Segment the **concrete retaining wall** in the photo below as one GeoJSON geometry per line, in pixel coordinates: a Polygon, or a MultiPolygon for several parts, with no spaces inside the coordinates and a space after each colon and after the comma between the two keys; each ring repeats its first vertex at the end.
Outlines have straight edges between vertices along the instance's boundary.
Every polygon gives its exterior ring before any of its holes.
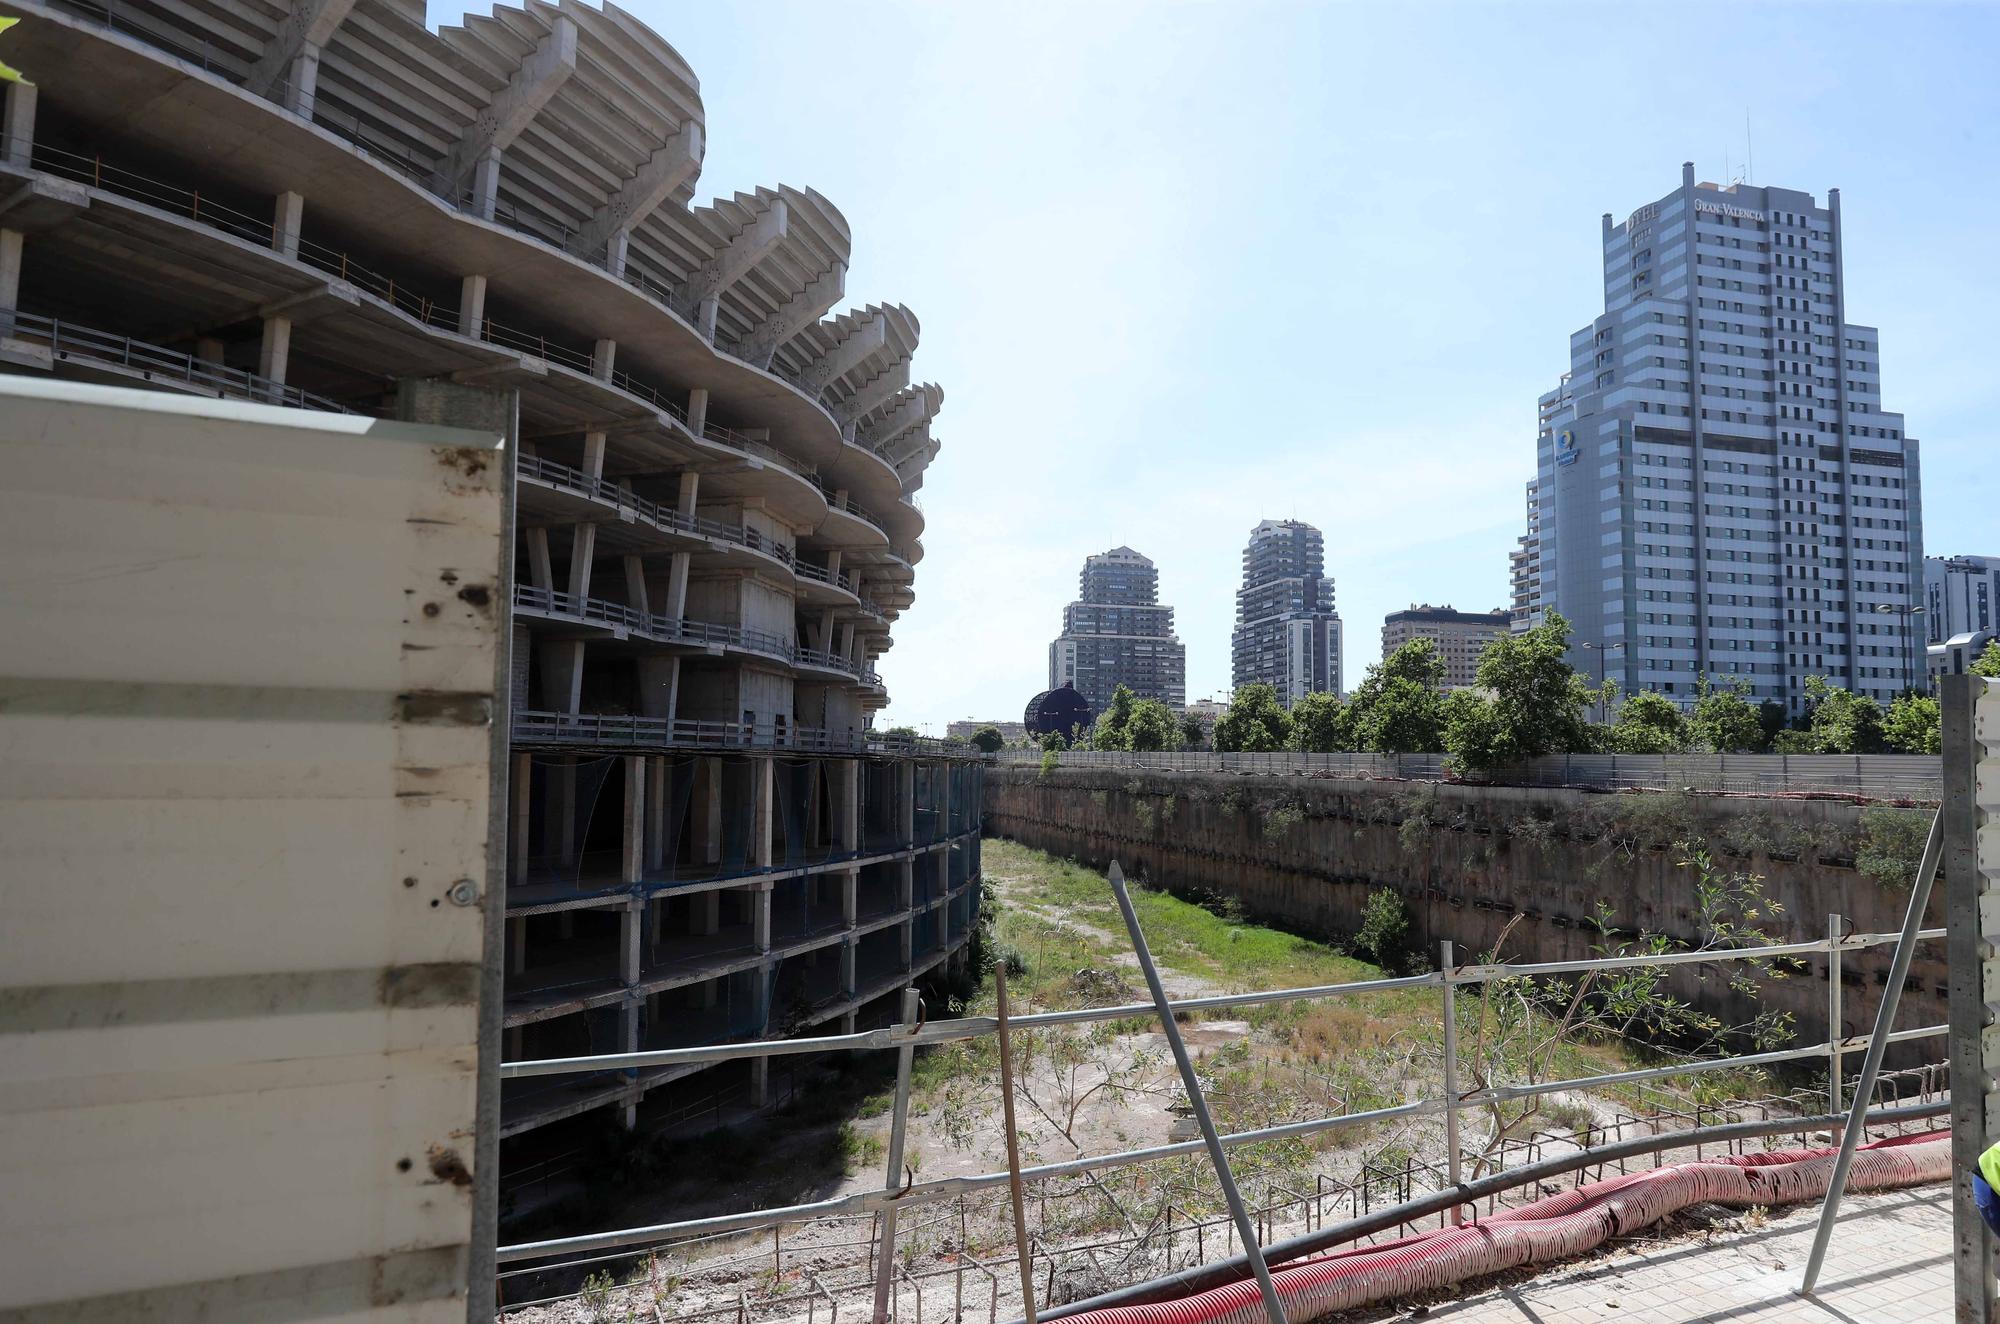
{"type": "MultiPolygon", "coordinates": [[[[1488,787],[1198,773],[1081,769],[1039,770],[998,766],[985,777],[985,831],[1101,867],[1116,857],[1129,873],[1185,895],[1234,897],[1252,914],[1297,931],[1339,939],[1355,933],[1368,894],[1387,886],[1406,900],[1422,950],[1435,958],[1438,939],[1451,939],[1468,958],[1491,947],[1509,920],[1521,915],[1504,955],[1511,960],[1584,959],[1605,941],[1587,921],[1606,902],[1617,926],[1695,940],[1701,927],[1692,875],[1674,844],[1696,832],[1710,843],[1716,868],[1754,872],[1783,912],[1764,927],[1788,941],[1825,938],[1828,914],[1840,913],[1856,933],[1899,930],[1908,892],[1857,872],[1853,856],[1869,830],[1857,805],[1834,800],[1781,800],[1658,792],[1594,793],[1570,789],[1488,787]]],[[[1754,1000],[1730,991],[1720,974],[1683,966],[1673,978],[1675,991],[1736,1025],[1771,1006],[1794,1015],[1797,1043],[1821,1042],[1828,1018],[1827,961],[1812,956],[1795,975],[1767,982],[1754,1000]]],[[[1864,1035],[1871,1027],[1893,947],[1843,954],[1843,1032],[1864,1035]]],[[[1920,947],[1903,999],[1898,1028],[1942,1023],[1947,1017],[1943,942],[1920,947]]],[[[1891,1064],[1933,1060],[1945,1053],[1941,1038],[1894,1049],[1891,1064]]],[[[1942,925],[1941,888],[1928,924],[1942,925]]]]}

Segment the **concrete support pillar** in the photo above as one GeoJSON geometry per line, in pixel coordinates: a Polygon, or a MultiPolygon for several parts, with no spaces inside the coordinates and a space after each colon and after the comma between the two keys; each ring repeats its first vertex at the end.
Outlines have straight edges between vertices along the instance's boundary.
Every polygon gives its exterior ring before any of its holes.
{"type": "Polygon", "coordinates": [[[677,552],[671,557],[666,601],[663,605],[663,614],[671,622],[679,622],[685,618],[687,591],[691,566],[691,553],[677,552]]]}
{"type": "Polygon", "coordinates": [[[861,849],[859,825],[859,791],[861,776],[860,760],[846,758],[828,766],[837,774],[835,793],[835,848],[840,853],[854,853],[861,849]]]}
{"type": "Polygon", "coordinates": [[[599,339],[594,342],[591,367],[592,375],[601,380],[609,380],[614,372],[616,348],[616,341],[611,339],[599,339]]]}
{"type": "MultiPolygon", "coordinates": [[[[606,446],[606,433],[600,430],[585,432],[583,442],[583,471],[593,479],[602,479],[603,474],[606,446]]],[[[598,342],[605,345],[610,342],[598,342]]]]}
{"type": "Polygon", "coordinates": [[[644,616],[650,616],[650,606],[643,561],[639,556],[628,554],[621,559],[624,572],[627,603],[644,616]]]}
{"type": "Polygon", "coordinates": [[[760,1108],[767,1106],[769,1101],[769,1080],[770,1058],[760,1057],[753,1060],[751,1065],[750,1100],[753,1107],[760,1108]]]}
{"type": "Polygon", "coordinates": [[[713,341],[716,329],[719,312],[719,295],[711,295],[702,300],[697,311],[697,329],[705,340],[713,341]]]}
{"type": "Polygon", "coordinates": [[[514,916],[507,919],[507,974],[520,976],[525,969],[527,926],[527,916],[514,916]]]}
{"type": "Polygon", "coordinates": [[[774,890],[773,884],[766,882],[757,886],[752,894],[752,917],[753,939],[758,952],[769,952],[772,942],[772,913],[774,890]]]}
{"type": "Polygon", "coordinates": [[[32,83],[16,81],[5,84],[4,116],[0,118],[0,139],[4,139],[4,158],[7,164],[27,169],[31,164],[39,89],[32,83]]]}
{"type": "MultiPolygon", "coordinates": [[[[266,317],[263,321],[258,373],[281,385],[286,381],[292,325],[290,318],[280,316],[266,317]]],[[[15,243],[15,257],[13,261],[17,282],[19,262],[17,237],[15,243]]],[[[12,232],[0,231],[0,243],[4,243],[5,237],[12,232]]],[[[5,306],[14,307],[10,291],[5,306]]],[[[5,264],[4,250],[0,250],[0,266],[5,264]]],[[[5,283],[4,275],[0,275],[0,285],[5,283]]]]}
{"type": "Polygon", "coordinates": [[[225,342],[219,337],[203,336],[196,339],[195,357],[201,361],[217,365],[224,365],[226,358],[225,342]]]}
{"type": "Polygon", "coordinates": [[[649,759],[639,755],[629,755],[624,758],[625,787],[623,811],[621,862],[621,881],[635,883],[643,880],[645,871],[646,817],[646,765],[649,759]]]}
{"type": "Polygon", "coordinates": [[[840,950],[840,974],[841,988],[844,996],[850,998],[856,994],[856,959],[858,944],[850,941],[842,944],[840,950]]]}
{"type": "Polygon", "coordinates": [[[721,789],[722,778],[718,759],[711,757],[697,759],[690,811],[690,835],[698,860],[712,864],[720,861],[722,850],[721,789]]]}
{"type": "Polygon", "coordinates": [[[841,899],[844,928],[853,929],[858,921],[858,887],[859,869],[849,869],[840,874],[841,899]]]}
{"type": "MultiPolygon", "coordinates": [[[[770,993],[774,971],[770,965],[766,965],[751,973],[754,983],[753,999],[757,1024],[760,1028],[759,1037],[768,1031],[770,1016],[770,993]]],[[[769,1057],[752,1058],[750,1089],[752,1106],[761,1108],[768,1103],[769,1057]]],[[[765,891],[763,895],[768,903],[769,892],[765,891]]]]}
{"type": "Polygon", "coordinates": [[[644,866],[649,875],[664,869],[666,864],[665,851],[667,836],[666,820],[670,771],[668,761],[663,755],[648,758],[646,790],[645,832],[646,840],[644,866]]]}
{"type": "Polygon", "coordinates": [[[525,1026],[514,1026],[506,1029],[504,1035],[503,1060],[513,1061],[525,1059],[525,1026]]]}
{"type": "Polygon", "coordinates": [[[534,588],[547,592],[554,591],[552,565],[548,537],[548,530],[544,527],[528,527],[523,532],[524,540],[528,554],[530,583],[534,588]]]}
{"type": "Polygon", "coordinates": [[[687,409],[687,423],[691,433],[699,438],[705,430],[709,393],[706,388],[695,388],[690,390],[687,409]]]}
{"type": "Polygon", "coordinates": [[[489,149],[479,159],[473,168],[471,195],[465,209],[482,219],[491,220],[495,216],[502,158],[501,148],[494,147],[489,149]]]}
{"type": "Polygon", "coordinates": [[[545,701],[551,704],[554,711],[573,714],[580,711],[580,695],[585,643],[580,640],[554,640],[540,644],[538,648],[543,675],[545,701]]]}
{"type": "Polygon", "coordinates": [[[628,988],[634,987],[640,982],[643,968],[643,936],[646,907],[644,900],[634,897],[629,900],[620,914],[621,982],[628,988]]]}
{"type": "Polygon", "coordinates": [[[305,118],[311,118],[316,102],[316,87],[321,58],[321,47],[308,42],[290,62],[281,103],[286,110],[305,118]]]}
{"type": "Polygon", "coordinates": [[[288,258],[297,258],[302,222],[303,196],[295,192],[287,191],[277,195],[274,206],[272,249],[288,258]]]}
{"type": "Polygon", "coordinates": [[[483,273],[463,277],[461,284],[461,297],[458,330],[461,334],[474,339],[483,338],[485,320],[484,316],[488,279],[483,273]]]}
{"type": "Polygon", "coordinates": [[[752,771],[753,793],[750,846],[752,867],[768,868],[772,865],[775,798],[775,759],[764,757],[754,760],[752,771]]]}
{"type": "Polygon", "coordinates": [[[721,892],[712,890],[698,893],[689,898],[691,915],[690,930],[694,936],[714,936],[719,930],[721,892]]]}
{"type": "Polygon", "coordinates": [[[509,882],[518,885],[526,880],[529,857],[532,791],[532,756],[526,753],[517,753],[512,756],[509,784],[510,814],[508,830],[509,852],[509,882]]]}
{"type": "Polygon", "coordinates": [[[577,524],[572,528],[572,544],[569,565],[568,591],[579,607],[589,596],[594,553],[596,525],[592,524],[577,524]]]}
{"type": "Polygon", "coordinates": [[[841,569],[843,551],[839,548],[834,548],[827,555],[827,566],[831,577],[837,582],[841,569]]]}
{"type": "Polygon", "coordinates": [[[630,231],[622,228],[613,232],[607,242],[605,268],[613,277],[622,279],[625,274],[628,257],[630,231]]]}
{"type": "Polygon", "coordinates": [[[559,862],[565,867],[575,860],[577,839],[576,809],[577,805],[577,771],[574,759],[562,758],[549,768],[547,777],[549,812],[545,821],[554,829],[551,833],[559,862]]]}
{"type": "Polygon", "coordinates": [[[858,1032],[858,1012],[850,1011],[843,1014],[840,1024],[842,1034],[852,1035],[858,1032]]]}
{"type": "Polygon", "coordinates": [[[18,310],[19,288],[22,267],[24,236],[21,232],[9,229],[0,229],[0,332],[11,333],[14,328],[14,313],[18,310]]]}
{"type": "Polygon", "coordinates": [[[897,794],[898,844],[906,848],[915,844],[915,792],[914,763],[904,759],[897,766],[897,794]]]}
{"type": "Polygon", "coordinates": [[[840,626],[838,654],[852,663],[858,663],[855,646],[856,640],[855,626],[851,621],[840,626]]]}
{"type": "Polygon", "coordinates": [[[676,512],[684,518],[691,519],[696,516],[698,500],[700,473],[693,471],[681,473],[678,482],[676,508],[676,512]]]}

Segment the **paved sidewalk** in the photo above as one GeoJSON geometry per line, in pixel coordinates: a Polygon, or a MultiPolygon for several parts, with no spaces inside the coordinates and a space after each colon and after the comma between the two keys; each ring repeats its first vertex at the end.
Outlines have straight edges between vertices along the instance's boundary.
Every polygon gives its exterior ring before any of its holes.
{"type": "Polygon", "coordinates": [[[1844,1203],[1815,1298],[1796,1295],[1820,1214],[1816,1203],[1781,1211],[1755,1231],[1714,1233],[1713,1239],[1660,1244],[1637,1252],[1623,1250],[1519,1284],[1431,1308],[1425,1319],[1445,1324],[1722,1324],[1918,1324],[1952,1318],[1951,1208],[1949,1186],[1940,1184],[1903,1191],[1849,1197],[1844,1203]]]}

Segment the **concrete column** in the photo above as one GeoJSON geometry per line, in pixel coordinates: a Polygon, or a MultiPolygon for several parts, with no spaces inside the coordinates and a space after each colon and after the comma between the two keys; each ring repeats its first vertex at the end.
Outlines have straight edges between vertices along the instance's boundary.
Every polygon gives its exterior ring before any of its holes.
{"type": "Polygon", "coordinates": [[[458,329],[461,334],[474,339],[483,338],[484,316],[488,279],[484,274],[464,276],[461,283],[461,298],[458,329]]]}
{"type": "Polygon", "coordinates": [[[709,1009],[715,1007],[717,1000],[717,986],[720,980],[707,980],[693,987],[690,999],[692,1006],[699,1009],[709,1009]]]}
{"type": "Polygon", "coordinates": [[[613,232],[607,241],[605,268],[609,274],[620,279],[624,277],[627,265],[630,233],[628,229],[620,229],[613,232]]]}
{"type": "Polygon", "coordinates": [[[714,936],[719,930],[720,904],[721,892],[714,890],[694,894],[690,899],[690,928],[693,936],[714,936]]]}
{"type": "Polygon", "coordinates": [[[224,365],[226,358],[225,342],[219,337],[203,336],[196,339],[195,357],[204,362],[219,365],[224,365]]]}
{"type": "Polygon", "coordinates": [[[646,815],[646,757],[637,755],[629,755],[624,758],[625,785],[621,861],[622,881],[635,884],[643,880],[645,871],[646,815]]]}
{"type": "Polygon", "coordinates": [[[854,623],[849,622],[841,625],[839,635],[839,655],[851,662],[857,661],[855,654],[855,642],[856,636],[854,623]]]}
{"type": "Polygon", "coordinates": [[[752,866],[759,868],[769,868],[772,862],[773,844],[775,781],[775,759],[763,757],[755,760],[752,773],[753,783],[753,796],[750,845],[752,866]]]}
{"type": "Polygon", "coordinates": [[[690,430],[697,437],[701,436],[705,428],[709,394],[706,388],[695,388],[690,391],[687,409],[687,423],[690,430]]]}
{"type": "Polygon", "coordinates": [[[711,295],[702,300],[697,313],[697,328],[704,338],[712,342],[715,334],[719,312],[719,295],[711,295]]]}
{"type": "Polygon", "coordinates": [[[722,849],[721,798],[721,778],[718,759],[711,757],[697,759],[690,813],[691,817],[690,832],[699,859],[710,864],[720,861],[722,849]]]}
{"type": "Polygon", "coordinates": [[[530,582],[534,588],[547,592],[554,588],[551,558],[548,539],[548,530],[544,527],[530,527],[524,530],[524,539],[528,553],[530,582]]]}
{"type": "Polygon", "coordinates": [[[772,909],[774,890],[772,883],[766,882],[757,886],[752,894],[753,900],[752,916],[753,938],[757,951],[768,952],[772,944],[772,909]]]}
{"type": "Polygon", "coordinates": [[[856,957],[858,944],[850,941],[842,944],[840,950],[840,977],[843,994],[850,998],[856,994],[856,957]]]}
{"type": "Polygon", "coordinates": [[[645,900],[635,897],[630,899],[620,913],[621,929],[621,982],[630,989],[640,982],[643,966],[643,935],[646,906],[645,900]]]}
{"type": "Polygon", "coordinates": [[[837,790],[836,848],[843,852],[855,852],[861,848],[859,825],[859,791],[861,776],[860,760],[846,758],[835,765],[839,770],[839,782],[837,790]]]}
{"type": "Polygon", "coordinates": [[[664,756],[652,756],[648,760],[646,791],[645,835],[646,839],[644,863],[649,874],[665,868],[666,818],[668,800],[669,764],[664,756]]]}
{"type": "MultiPolygon", "coordinates": [[[[286,381],[292,324],[290,318],[275,316],[263,320],[258,373],[281,385],[286,381]]],[[[16,254],[13,264],[18,281],[18,237],[15,243],[16,254]]],[[[9,232],[0,231],[0,243],[4,243],[5,238],[9,232]]],[[[0,266],[5,264],[4,250],[0,250],[0,266]]],[[[6,301],[7,306],[13,307],[10,291],[6,301]]],[[[0,283],[5,283],[4,275],[0,275],[0,283]]]]}
{"type": "Polygon", "coordinates": [[[277,195],[274,206],[272,249],[289,258],[296,258],[298,254],[302,219],[303,197],[295,192],[287,191],[277,195]]]}
{"type": "Polygon", "coordinates": [[[513,1061],[525,1059],[526,1055],[524,1046],[525,1034],[525,1026],[507,1027],[504,1035],[503,1060],[513,1061]]]}
{"type": "Polygon", "coordinates": [[[0,119],[0,138],[4,138],[4,159],[10,165],[25,168],[31,165],[38,97],[38,88],[30,83],[16,81],[5,84],[4,117],[0,119]]]}
{"type": "Polygon", "coordinates": [[[584,657],[584,640],[553,640],[538,645],[544,680],[545,697],[555,711],[574,714],[580,711],[580,694],[584,657]]]}
{"type": "Polygon", "coordinates": [[[687,589],[691,567],[691,553],[679,552],[673,554],[670,563],[667,598],[663,613],[670,621],[678,622],[685,618],[687,589]]]}
{"type": "Polygon", "coordinates": [[[571,554],[569,565],[568,591],[575,600],[579,609],[589,596],[594,552],[596,525],[586,523],[573,526],[571,554]]]}
{"type": "MultiPolygon", "coordinates": [[[[586,432],[584,436],[583,453],[583,470],[592,479],[602,479],[606,446],[606,433],[600,430],[586,432]]],[[[610,342],[598,342],[605,345],[610,342]]]]}
{"type": "Polygon", "coordinates": [[[769,1080],[770,1058],[760,1057],[752,1060],[750,1088],[751,1103],[753,1107],[760,1108],[767,1106],[769,1101],[769,1080]]]}
{"type": "Polygon", "coordinates": [[[565,865],[574,860],[576,851],[576,820],[577,784],[575,759],[562,758],[552,766],[548,777],[550,810],[548,821],[554,825],[555,843],[559,860],[565,865]]]}
{"type": "Polygon", "coordinates": [[[532,755],[516,752],[513,756],[509,785],[511,812],[509,824],[509,881],[517,885],[525,881],[529,858],[532,788],[532,755]]]}
{"type": "Polygon", "coordinates": [[[0,331],[11,333],[14,327],[14,314],[18,309],[19,286],[22,266],[24,236],[21,232],[9,229],[0,229],[0,331]]]}
{"type": "Polygon", "coordinates": [[[842,1015],[841,1022],[841,1033],[850,1035],[858,1032],[858,1012],[850,1011],[842,1015]]]}
{"type": "Polygon", "coordinates": [[[851,929],[855,927],[858,921],[858,869],[850,869],[841,874],[842,907],[844,927],[851,929]]]}
{"type": "Polygon", "coordinates": [[[897,764],[897,802],[899,845],[906,848],[915,843],[915,794],[914,764],[906,760],[897,764]]]}
{"type": "Polygon", "coordinates": [[[837,581],[841,570],[842,558],[842,549],[834,548],[827,555],[827,567],[831,576],[837,581]]]}
{"type": "Polygon", "coordinates": [[[507,974],[512,975],[523,974],[525,967],[527,916],[514,916],[507,919],[507,974]]]}
{"type": "MultiPolygon", "coordinates": [[[[767,965],[753,972],[754,986],[753,998],[761,1037],[768,1028],[770,1016],[769,1002],[772,976],[771,967],[767,965]]],[[[752,1106],[761,1108],[768,1103],[769,1058],[761,1057],[752,1060],[750,1090],[752,1106]]]]}
{"type": "Polygon", "coordinates": [[[592,356],[592,375],[601,380],[609,380],[614,370],[616,349],[616,342],[611,339],[598,339],[594,344],[592,356]]]}
{"type": "Polygon", "coordinates": [[[495,216],[502,153],[498,147],[488,149],[473,168],[471,197],[465,209],[482,219],[491,220],[495,216]]]}
{"type": "Polygon", "coordinates": [[[691,519],[696,516],[698,498],[700,473],[693,471],[681,473],[678,482],[676,512],[684,518],[691,519]]]}
{"type": "Polygon", "coordinates": [[[308,42],[290,62],[283,102],[284,108],[301,117],[310,118],[316,101],[316,87],[321,57],[321,48],[308,42]]]}
{"type": "Polygon", "coordinates": [[[627,603],[643,615],[651,616],[643,559],[638,556],[628,554],[621,559],[624,572],[627,603]]]}

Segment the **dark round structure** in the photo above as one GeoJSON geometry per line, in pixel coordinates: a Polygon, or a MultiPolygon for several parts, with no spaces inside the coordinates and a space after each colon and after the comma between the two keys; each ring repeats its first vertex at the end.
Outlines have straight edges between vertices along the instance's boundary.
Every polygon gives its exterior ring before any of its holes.
{"type": "Polygon", "coordinates": [[[1069,738],[1077,728],[1090,729],[1095,716],[1087,700],[1073,686],[1066,685],[1037,694],[1027,705],[1024,715],[1024,725],[1030,733],[1039,736],[1054,732],[1069,738]]]}

